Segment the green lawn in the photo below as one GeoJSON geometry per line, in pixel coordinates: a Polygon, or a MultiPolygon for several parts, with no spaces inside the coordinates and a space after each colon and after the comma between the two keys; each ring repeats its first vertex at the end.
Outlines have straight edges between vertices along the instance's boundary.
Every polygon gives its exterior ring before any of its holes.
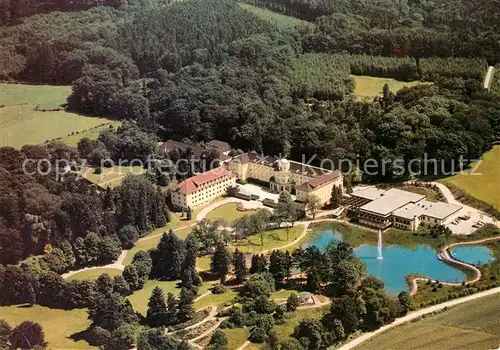
{"type": "Polygon", "coordinates": [[[280,341],[286,338],[291,336],[295,328],[300,322],[302,320],[308,318],[314,318],[318,319],[322,317],[324,313],[329,310],[329,305],[324,307],[316,308],[309,309],[297,310],[294,317],[288,320],[283,324],[274,326],[279,340],[280,341]]]}
{"type": "Polygon", "coordinates": [[[119,186],[122,182],[126,175],[130,174],[135,175],[143,174],[146,170],[140,166],[115,166],[108,168],[103,168],[102,174],[95,174],[93,168],[87,168],[82,170],[82,176],[84,177],[93,183],[98,185],[102,187],[115,187],[119,186]]]}
{"type": "Polygon", "coordinates": [[[254,213],[250,210],[246,211],[237,211],[237,203],[229,203],[221,206],[213,210],[207,214],[206,218],[212,220],[222,220],[227,223],[231,223],[236,220],[242,217],[254,213]]]}
{"type": "Polygon", "coordinates": [[[66,103],[68,98],[71,93],[71,86],[32,85],[0,83],[0,105],[11,106],[26,104],[34,105],[38,105],[42,108],[49,108],[54,109],[61,105],[66,103]]]}
{"type": "Polygon", "coordinates": [[[459,174],[440,180],[442,183],[450,183],[462,189],[469,194],[474,197],[494,206],[498,209],[500,209],[500,145],[495,145],[492,150],[484,154],[482,161],[474,172],[482,175],[472,175],[471,171],[479,163],[473,163],[468,171],[461,174],[459,174]]]}
{"type": "Polygon", "coordinates": [[[134,310],[146,316],[147,311],[149,298],[151,295],[153,289],[157,286],[164,290],[165,296],[170,292],[177,296],[180,292],[180,289],[176,287],[179,281],[164,281],[148,280],[142,289],[135,292],[131,295],[127,297],[133,306],[134,310]]]}
{"type": "Polygon", "coordinates": [[[227,338],[228,342],[228,346],[227,348],[232,350],[237,349],[246,342],[250,334],[249,329],[243,328],[237,328],[235,329],[225,329],[223,330],[227,338]]]}
{"type": "Polygon", "coordinates": [[[112,277],[118,276],[122,274],[122,271],[118,269],[104,268],[99,268],[78,273],[71,276],[67,279],[68,281],[77,280],[95,280],[100,276],[105,273],[112,277]]]}
{"type": "MultiPolygon", "coordinates": [[[[238,294],[236,291],[228,289],[225,294],[211,294],[201,298],[197,300],[194,304],[196,310],[202,309],[209,306],[225,306],[224,304],[232,301],[238,294]]],[[[201,295],[208,290],[207,288],[200,288],[199,295],[201,295]]],[[[214,283],[207,282],[210,284],[204,284],[204,286],[212,287],[210,286],[214,283]]]]}
{"type": "MultiPolygon", "coordinates": [[[[289,243],[294,241],[303,231],[303,226],[301,225],[290,228],[289,237],[287,241],[287,234],[286,229],[280,229],[268,231],[264,232],[264,246],[261,245],[261,239],[260,235],[251,236],[246,239],[239,241],[231,243],[231,247],[235,250],[236,246],[239,250],[245,252],[258,253],[264,250],[268,250],[277,248],[285,245],[289,243]]],[[[291,250],[296,248],[301,243],[300,242],[294,246],[286,249],[291,250]]],[[[305,239],[300,241],[302,242],[306,240],[305,239]]]]}
{"type": "Polygon", "coordinates": [[[394,328],[375,337],[361,344],[357,349],[453,349],[495,349],[499,347],[500,321],[500,298],[498,294],[465,303],[443,313],[427,317],[420,321],[394,328]]]}
{"type": "Polygon", "coordinates": [[[383,86],[386,84],[388,84],[391,91],[395,93],[396,92],[404,87],[409,87],[421,84],[430,84],[423,82],[418,81],[410,82],[403,82],[388,78],[382,78],[366,76],[359,76],[351,75],[355,82],[355,93],[358,98],[363,99],[373,99],[374,97],[382,94],[383,86]]]}
{"type": "Polygon", "coordinates": [[[55,111],[45,112],[35,110],[35,106],[31,105],[17,106],[0,108],[0,130],[2,130],[0,141],[0,146],[9,146],[19,148],[26,144],[41,144],[51,140],[68,136],[75,132],[81,132],[105,124],[109,124],[110,120],[104,118],[88,117],[64,111],[55,111]]]}
{"type": "MultiPolygon", "coordinates": [[[[170,228],[175,228],[174,225],[170,223],[164,227],[154,230],[150,235],[146,236],[144,240],[137,241],[134,247],[129,250],[125,259],[123,263],[125,266],[131,264],[134,256],[138,251],[147,251],[150,249],[157,247],[163,233],[168,232],[170,228]]],[[[176,235],[182,239],[184,239],[191,232],[191,228],[186,228],[175,232],[176,235]]]]}
{"type": "Polygon", "coordinates": [[[256,15],[257,16],[271,23],[281,30],[290,30],[298,26],[305,26],[312,27],[315,25],[309,22],[298,19],[293,17],[280,14],[270,10],[254,6],[247,4],[240,3],[240,6],[256,15]]]}
{"type": "Polygon", "coordinates": [[[36,305],[30,308],[18,307],[19,306],[0,307],[0,319],[4,319],[13,327],[26,320],[34,321],[40,324],[43,328],[45,334],[45,338],[48,343],[48,348],[56,350],[77,349],[97,349],[97,347],[90,346],[87,342],[83,340],[75,341],[70,338],[74,334],[85,331],[91,324],[86,309],[77,309],[68,311],[52,309],[36,305]]]}

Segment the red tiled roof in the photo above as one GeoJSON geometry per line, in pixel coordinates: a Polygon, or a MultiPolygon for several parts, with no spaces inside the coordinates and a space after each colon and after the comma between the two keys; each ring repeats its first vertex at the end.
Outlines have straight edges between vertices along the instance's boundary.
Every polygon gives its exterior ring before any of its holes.
{"type": "Polygon", "coordinates": [[[197,175],[185,180],[178,184],[174,190],[180,192],[184,194],[191,194],[197,191],[199,187],[208,182],[222,178],[225,178],[233,176],[231,171],[224,168],[217,168],[197,175]]]}
{"type": "Polygon", "coordinates": [[[341,172],[337,170],[331,172],[329,172],[312,179],[309,181],[300,185],[297,189],[302,191],[309,192],[315,189],[316,188],[326,184],[342,176],[341,172]]]}

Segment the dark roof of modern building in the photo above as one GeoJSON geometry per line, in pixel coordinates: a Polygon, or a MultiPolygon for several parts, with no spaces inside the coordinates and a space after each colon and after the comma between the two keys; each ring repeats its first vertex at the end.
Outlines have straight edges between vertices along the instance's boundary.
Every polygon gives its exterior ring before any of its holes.
{"type": "Polygon", "coordinates": [[[341,172],[337,170],[335,170],[321,175],[317,177],[313,178],[307,182],[304,183],[297,187],[297,190],[305,191],[306,192],[310,192],[317,188],[322,186],[332,181],[333,181],[342,176],[341,172]]]}
{"type": "Polygon", "coordinates": [[[203,185],[211,181],[223,178],[224,177],[231,177],[233,176],[232,172],[226,169],[221,167],[197,175],[183,181],[176,186],[172,191],[180,192],[186,195],[191,194],[195,192],[203,185]]]}
{"type": "Polygon", "coordinates": [[[231,150],[231,146],[226,142],[218,140],[213,140],[205,144],[208,146],[216,149],[220,152],[226,152],[230,150],[231,150]]]}

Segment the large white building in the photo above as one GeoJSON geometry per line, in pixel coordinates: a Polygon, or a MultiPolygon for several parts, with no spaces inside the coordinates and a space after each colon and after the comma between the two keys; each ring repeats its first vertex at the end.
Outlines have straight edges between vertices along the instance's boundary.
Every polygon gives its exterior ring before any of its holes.
{"type": "Polygon", "coordinates": [[[223,167],[220,167],[197,175],[183,181],[174,188],[171,193],[171,200],[173,205],[179,209],[185,209],[209,202],[216,198],[225,194],[228,187],[235,186],[236,184],[236,178],[232,173],[232,172],[223,167]]]}
{"type": "Polygon", "coordinates": [[[356,191],[351,194],[351,205],[356,208],[359,215],[359,222],[368,226],[385,229],[391,226],[402,229],[413,231],[417,230],[421,224],[432,226],[440,224],[446,224],[452,221],[458,216],[462,206],[450,204],[442,202],[433,202],[426,200],[424,195],[422,195],[398,189],[383,190],[373,187],[368,188],[356,191]]]}
{"type": "Polygon", "coordinates": [[[311,194],[318,197],[323,205],[329,204],[333,187],[336,186],[343,188],[343,177],[341,172],[329,170],[285,159],[267,156],[262,156],[254,152],[250,152],[235,157],[228,162],[229,168],[241,181],[254,180],[268,184],[269,188],[272,192],[279,193],[283,191],[287,191],[296,195],[296,201],[305,203],[311,194]]]}

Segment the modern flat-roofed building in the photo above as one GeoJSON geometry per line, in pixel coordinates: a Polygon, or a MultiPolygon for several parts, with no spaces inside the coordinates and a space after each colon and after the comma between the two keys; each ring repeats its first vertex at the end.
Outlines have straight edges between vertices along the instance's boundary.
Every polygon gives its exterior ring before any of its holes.
{"type": "Polygon", "coordinates": [[[314,195],[318,197],[323,205],[329,204],[333,186],[338,186],[343,188],[343,177],[340,171],[334,171],[280,158],[260,155],[254,152],[249,152],[235,157],[229,161],[229,167],[237,176],[240,181],[255,180],[269,184],[269,189],[273,192],[278,193],[285,191],[296,194],[297,201],[302,203],[306,202],[310,195],[314,195]]]}
{"type": "Polygon", "coordinates": [[[225,194],[228,187],[236,185],[236,178],[232,172],[223,167],[220,167],[197,175],[183,181],[174,188],[171,193],[171,200],[173,205],[179,209],[185,209],[209,202],[212,200],[225,194]]]}
{"type": "Polygon", "coordinates": [[[391,226],[407,230],[414,231],[422,224],[431,226],[448,223],[457,216],[462,207],[461,206],[440,202],[433,202],[427,201],[425,196],[407,191],[396,189],[383,190],[372,187],[352,192],[350,201],[359,205],[353,205],[359,213],[359,222],[365,225],[381,229],[385,229],[391,226]]]}

